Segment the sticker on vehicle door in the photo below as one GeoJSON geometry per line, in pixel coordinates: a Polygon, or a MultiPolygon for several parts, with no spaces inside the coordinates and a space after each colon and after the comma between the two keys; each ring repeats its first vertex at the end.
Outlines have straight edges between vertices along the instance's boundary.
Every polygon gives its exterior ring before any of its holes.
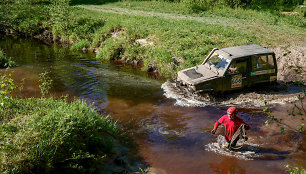
{"type": "Polygon", "coordinates": [[[231,88],[235,88],[243,86],[242,85],[242,76],[243,75],[240,74],[232,76],[231,83],[231,88]]]}

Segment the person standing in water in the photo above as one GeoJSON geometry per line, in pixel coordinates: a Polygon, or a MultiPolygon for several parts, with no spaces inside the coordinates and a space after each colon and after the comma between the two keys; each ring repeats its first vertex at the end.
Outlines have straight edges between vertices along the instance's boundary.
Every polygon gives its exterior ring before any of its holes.
{"type": "Polygon", "coordinates": [[[214,135],[219,125],[223,123],[225,127],[225,140],[229,143],[228,146],[229,149],[234,148],[235,148],[237,141],[241,138],[242,138],[246,141],[248,138],[247,138],[245,130],[246,130],[250,129],[249,125],[245,123],[242,119],[236,116],[237,112],[237,110],[235,107],[231,107],[227,109],[227,114],[222,116],[215,124],[213,130],[210,132],[214,135]]]}

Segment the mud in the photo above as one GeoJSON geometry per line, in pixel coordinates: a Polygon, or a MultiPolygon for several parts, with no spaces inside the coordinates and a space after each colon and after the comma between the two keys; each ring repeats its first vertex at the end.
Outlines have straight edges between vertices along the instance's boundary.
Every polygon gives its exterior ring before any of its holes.
{"type": "Polygon", "coordinates": [[[274,51],[277,59],[278,71],[278,81],[289,82],[301,81],[305,86],[306,84],[306,52],[305,47],[299,46],[291,46],[289,47],[280,47],[272,49],[270,50],[274,51]],[[296,68],[299,67],[301,68],[296,68]]]}
{"type": "Polygon", "coordinates": [[[224,95],[204,94],[194,94],[187,91],[178,89],[174,81],[169,80],[160,87],[164,90],[164,94],[167,98],[171,98],[176,100],[176,105],[194,107],[202,107],[210,105],[222,105],[226,106],[237,105],[247,107],[260,107],[268,105],[277,104],[284,104],[299,100],[298,99],[298,95],[303,95],[301,91],[304,89],[294,84],[279,83],[277,87],[268,88],[268,91],[266,88],[262,89],[252,89],[242,90],[231,93],[224,95]]]}

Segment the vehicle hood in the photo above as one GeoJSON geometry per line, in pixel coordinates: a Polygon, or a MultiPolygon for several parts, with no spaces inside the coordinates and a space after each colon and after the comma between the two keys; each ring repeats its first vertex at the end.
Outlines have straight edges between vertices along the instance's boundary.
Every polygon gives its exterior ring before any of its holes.
{"type": "Polygon", "coordinates": [[[178,78],[182,81],[186,83],[191,85],[195,85],[220,77],[217,73],[205,67],[205,65],[197,65],[199,66],[192,67],[178,72],[178,78]]]}

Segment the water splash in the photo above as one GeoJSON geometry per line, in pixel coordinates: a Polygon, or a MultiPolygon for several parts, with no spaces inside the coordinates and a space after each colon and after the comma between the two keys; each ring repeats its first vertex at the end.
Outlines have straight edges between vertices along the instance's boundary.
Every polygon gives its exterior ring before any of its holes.
{"type": "MultiPolygon", "coordinates": [[[[225,140],[224,136],[220,135],[217,138],[217,142],[213,142],[206,145],[205,146],[205,150],[214,152],[222,155],[235,157],[239,159],[250,160],[252,160],[261,156],[261,154],[256,151],[258,151],[256,146],[259,146],[255,144],[245,143],[243,144],[249,145],[248,148],[242,148],[239,150],[232,151],[227,148],[228,143],[225,140]]],[[[237,144],[239,147],[239,142],[237,144]]]]}
{"type": "Polygon", "coordinates": [[[212,104],[209,99],[205,100],[197,100],[193,95],[180,90],[176,88],[176,84],[174,82],[170,82],[169,80],[164,83],[163,83],[161,87],[164,91],[164,95],[168,98],[175,99],[176,101],[175,105],[183,106],[188,107],[203,107],[212,104]]]}
{"type": "Polygon", "coordinates": [[[292,102],[298,100],[298,95],[300,95],[303,88],[298,87],[294,85],[289,85],[281,84],[287,88],[276,91],[270,90],[265,91],[265,90],[253,92],[247,91],[242,91],[228,94],[220,97],[208,94],[203,94],[199,95],[188,92],[183,91],[177,88],[175,83],[169,80],[162,84],[161,88],[164,90],[164,94],[167,98],[171,98],[176,100],[175,106],[176,105],[190,107],[204,107],[208,105],[221,105],[228,106],[237,105],[247,107],[253,106],[258,107],[275,104],[284,104],[292,102]]]}

